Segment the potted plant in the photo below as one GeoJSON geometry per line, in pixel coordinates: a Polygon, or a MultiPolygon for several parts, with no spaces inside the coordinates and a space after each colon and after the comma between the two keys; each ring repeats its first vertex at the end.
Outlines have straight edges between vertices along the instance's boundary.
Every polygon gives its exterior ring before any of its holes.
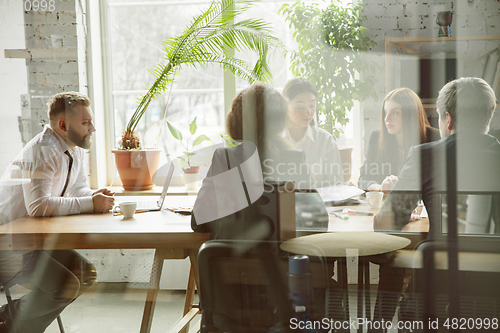
{"type": "Polygon", "coordinates": [[[197,154],[192,150],[204,141],[210,141],[209,137],[203,134],[200,135],[193,140],[193,137],[197,130],[197,122],[196,124],[197,117],[195,117],[189,126],[190,138],[184,139],[182,134],[172,123],[167,120],[167,124],[170,132],[174,138],[178,140],[183,149],[183,156],[179,156],[177,157],[182,163],[184,182],[188,191],[195,190],[200,166],[193,163],[193,157],[197,154]]]}
{"type": "MultiPolygon", "coordinates": [[[[167,38],[163,45],[165,63],[160,63],[149,72],[155,76],[155,81],[144,95],[140,96],[137,107],[123,133],[119,148],[113,151],[122,183],[132,183],[127,188],[145,189],[153,186],[151,179],[155,171],[154,163],[152,157],[148,157],[148,151],[153,154],[153,150],[144,150],[139,137],[135,131],[139,122],[147,111],[151,101],[172,88],[175,78],[182,65],[197,66],[205,66],[209,64],[216,64],[251,83],[257,80],[270,81],[271,73],[268,63],[268,57],[271,50],[281,45],[278,39],[272,35],[270,26],[261,19],[251,19],[235,20],[239,15],[249,8],[249,2],[242,0],[214,0],[211,4],[191,21],[179,36],[167,38]],[[254,52],[257,56],[256,62],[252,64],[235,56],[234,51],[243,52],[247,51],[254,52]],[[139,169],[150,175],[144,179],[152,184],[146,185],[140,184],[140,180],[132,180],[128,179],[136,174],[140,175],[139,169]],[[120,164],[124,164],[127,169],[120,172],[120,164]]],[[[170,93],[165,106],[164,117],[166,117],[170,93]]],[[[160,126],[160,137],[163,126],[160,126]]],[[[159,158],[160,149],[156,154],[159,158]]]]}

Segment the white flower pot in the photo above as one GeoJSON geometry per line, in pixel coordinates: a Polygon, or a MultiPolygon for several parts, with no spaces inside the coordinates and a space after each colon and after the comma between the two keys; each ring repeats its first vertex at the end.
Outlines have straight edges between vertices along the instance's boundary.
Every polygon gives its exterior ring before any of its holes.
{"type": "Polygon", "coordinates": [[[187,191],[195,191],[197,190],[198,182],[198,173],[184,173],[183,175],[185,186],[187,191]]]}

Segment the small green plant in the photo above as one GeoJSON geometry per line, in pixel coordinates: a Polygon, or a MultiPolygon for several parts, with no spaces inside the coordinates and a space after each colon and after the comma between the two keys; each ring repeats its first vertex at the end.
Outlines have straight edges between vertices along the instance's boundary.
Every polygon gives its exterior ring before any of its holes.
{"type": "Polygon", "coordinates": [[[298,50],[291,53],[291,62],[290,69],[294,75],[306,77],[315,87],[318,93],[318,110],[315,115],[318,125],[336,137],[341,133],[341,129],[335,124],[345,125],[348,121],[348,113],[353,106],[355,100],[362,101],[370,96],[377,100],[375,89],[366,74],[374,73],[376,68],[373,64],[365,60],[362,53],[375,44],[370,38],[364,35],[365,28],[362,24],[365,18],[361,14],[362,6],[358,4],[343,5],[339,0],[325,0],[327,7],[321,6],[316,2],[306,3],[298,1],[291,5],[285,3],[280,9],[280,13],[284,15],[293,30],[293,35],[298,45],[298,50]]]}
{"type": "Polygon", "coordinates": [[[225,142],[228,148],[229,147],[234,147],[240,145],[240,142],[233,140],[228,134],[224,134],[218,133],[225,142]]]}
{"type": "Polygon", "coordinates": [[[185,163],[188,167],[183,167],[183,171],[185,171],[193,166],[192,163],[193,163],[192,158],[196,153],[192,151],[198,145],[205,141],[210,141],[210,138],[204,134],[202,134],[197,137],[192,141],[192,138],[195,134],[197,130],[197,125],[196,123],[197,117],[195,117],[189,126],[189,131],[191,135],[188,139],[184,139],[182,134],[173,124],[166,120],[169,130],[173,137],[179,141],[184,150],[183,151],[184,156],[179,156],[178,158],[185,163]],[[193,144],[190,144],[191,140],[193,144]]]}

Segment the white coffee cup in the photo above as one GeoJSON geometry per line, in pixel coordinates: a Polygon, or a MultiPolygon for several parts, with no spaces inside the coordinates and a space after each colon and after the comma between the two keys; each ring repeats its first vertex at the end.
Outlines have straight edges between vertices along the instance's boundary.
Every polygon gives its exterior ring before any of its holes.
{"type": "Polygon", "coordinates": [[[382,201],[384,193],[382,192],[367,192],[366,195],[367,201],[371,208],[380,208],[382,204],[382,201]]]}
{"type": "Polygon", "coordinates": [[[133,217],[135,212],[136,212],[137,204],[134,202],[123,202],[119,204],[119,207],[115,207],[115,212],[117,213],[121,213],[124,217],[125,218],[131,218],[133,217]]]}

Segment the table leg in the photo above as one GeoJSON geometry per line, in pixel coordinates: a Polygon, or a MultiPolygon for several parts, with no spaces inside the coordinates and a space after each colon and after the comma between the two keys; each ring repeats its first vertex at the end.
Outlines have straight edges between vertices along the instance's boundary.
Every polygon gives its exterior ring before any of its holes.
{"type": "Polygon", "coordinates": [[[357,318],[363,318],[363,303],[364,283],[364,267],[365,269],[364,261],[363,257],[359,256],[358,259],[358,281],[357,310],[357,318]]]}
{"type": "Polygon", "coordinates": [[[348,293],[347,269],[347,261],[345,257],[340,257],[337,261],[338,278],[342,291],[342,297],[345,309],[346,314],[346,318],[350,318],[349,304],[348,293]]]}
{"type": "Polygon", "coordinates": [[[191,264],[191,268],[193,273],[195,285],[196,285],[196,289],[198,290],[198,294],[200,293],[199,276],[198,265],[197,260],[199,249],[193,249],[189,250],[189,256],[191,264]]]}
{"type": "MultiPolygon", "coordinates": [[[[190,271],[189,275],[185,301],[184,308],[183,316],[185,317],[189,314],[192,309],[196,307],[193,303],[194,301],[195,285],[199,295],[198,271],[197,258],[198,253],[198,249],[189,250],[189,256],[191,265],[190,266],[190,271]]],[[[186,326],[182,328],[179,332],[182,333],[189,333],[189,321],[194,318],[194,315],[189,315],[190,318],[186,318],[186,326]]]]}
{"type": "Polygon", "coordinates": [[[371,308],[370,285],[371,287],[370,280],[370,270],[369,272],[370,264],[369,259],[365,257],[362,257],[364,269],[364,274],[365,274],[364,278],[365,294],[365,315],[369,321],[372,317],[371,314],[371,308]]]}
{"type": "Polygon", "coordinates": [[[151,273],[148,291],[140,330],[140,333],[150,333],[152,323],[155,306],[158,293],[160,280],[164,261],[166,254],[160,249],[156,249],[151,273]]]}
{"type": "MultiPolygon", "coordinates": [[[[186,316],[193,307],[194,296],[195,288],[195,284],[194,277],[193,268],[191,265],[190,269],[186,293],[184,308],[183,316],[186,316]]],[[[189,331],[189,323],[187,323],[187,325],[179,332],[182,333],[188,333],[189,331]]]]}

